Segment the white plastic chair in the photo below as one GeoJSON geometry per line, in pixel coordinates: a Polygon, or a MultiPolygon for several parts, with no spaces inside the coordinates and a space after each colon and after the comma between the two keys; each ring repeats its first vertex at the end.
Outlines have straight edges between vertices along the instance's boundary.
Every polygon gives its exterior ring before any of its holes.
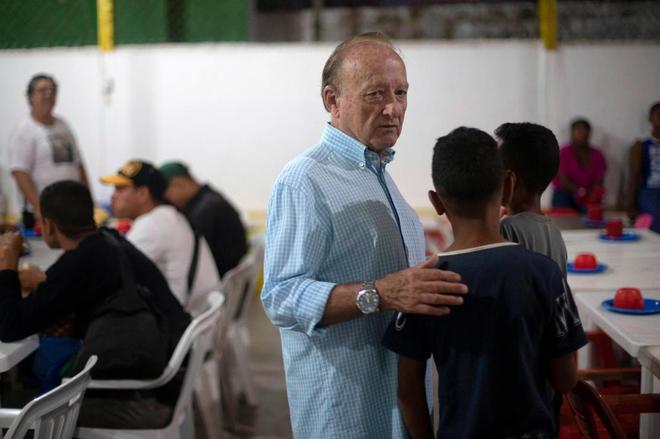
{"type": "Polygon", "coordinates": [[[239,394],[243,393],[248,404],[256,406],[258,402],[252,373],[249,364],[249,355],[250,337],[247,323],[248,311],[256,294],[255,289],[258,278],[263,266],[264,250],[263,240],[259,240],[243,261],[233,270],[228,273],[222,284],[223,291],[227,291],[228,298],[228,324],[226,331],[223,355],[227,361],[222,362],[226,365],[221,369],[221,373],[237,376],[239,386],[235,389],[239,394]]]}
{"type": "Polygon", "coordinates": [[[213,360],[205,363],[196,392],[202,405],[201,410],[208,431],[215,431],[215,424],[209,427],[214,421],[214,408],[218,407],[221,399],[228,416],[226,426],[233,430],[238,430],[238,414],[237,397],[239,393],[244,393],[247,402],[253,406],[257,404],[256,392],[249,364],[248,352],[250,343],[247,322],[247,313],[255,294],[255,286],[263,264],[263,240],[260,239],[236,267],[225,274],[221,288],[227,296],[224,317],[216,328],[213,351],[213,360]]]}
{"type": "Polygon", "coordinates": [[[29,402],[23,409],[0,409],[0,428],[10,427],[4,439],[22,439],[29,430],[34,429],[34,439],[68,439],[72,437],[77,421],[81,403],[86,389],[90,380],[90,372],[97,361],[97,356],[90,356],[83,370],[69,380],[50,391],[29,402]]]}
{"type": "Polygon", "coordinates": [[[195,381],[201,369],[205,354],[210,348],[215,326],[218,320],[224,300],[224,295],[218,292],[213,292],[207,298],[209,306],[203,313],[193,319],[182,336],[167,365],[161,376],[153,380],[92,380],[88,388],[101,389],[155,389],[163,386],[173,379],[181,368],[187,355],[188,360],[185,366],[185,372],[179,396],[170,423],[161,429],[146,429],[124,430],[81,427],[76,430],[75,437],[82,439],[115,438],[129,439],[148,438],[159,439],[182,438],[191,439],[195,437],[194,424],[192,413],[192,392],[195,381]]]}

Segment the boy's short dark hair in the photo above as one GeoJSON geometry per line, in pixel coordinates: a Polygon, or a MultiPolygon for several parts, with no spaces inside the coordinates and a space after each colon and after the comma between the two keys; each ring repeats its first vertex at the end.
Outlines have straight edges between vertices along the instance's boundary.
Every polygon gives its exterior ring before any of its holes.
{"type": "Polygon", "coordinates": [[[475,128],[459,127],[443,137],[438,138],[434,150],[432,162],[432,177],[435,188],[440,197],[445,201],[449,201],[454,206],[479,203],[489,200],[502,186],[504,173],[504,167],[494,139],[487,133],[475,128]]]}
{"type": "Polygon", "coordinates": [[[581,125],[585,127],[588,131],[592,131],[592,127],[589,121],[585,118],[577,118],[572,121],[570,126],[571,130],[575,129],[577,126],[581,125]]]}
{"type": "Polygon", "coordinates": [[[40,207],[42,218],[47,218],[54,222],[61,233],[70,238],[76,238],[82,233],[94,230],[96,226],[94,219],[94,205],[88,188],[84,185],[75,181],[60,181],[47,186],[42,192],[40,196],[40,207]]]}
{"type": "Polygon", "coordinates": [[[649,118],[652,117],[653,113],[658,109],[660,109],[660,101],[658,101],[651,105],[651,106],[649,110],[649,118]]]}
{"type": "Polygon", "coordinates": [[[557,140],[552,131],[541,125],[526,122],[524,123],[505,123],[496,129],[495,134],[501,141],[500,151],[505,167],[515,173],[519,182],[523,184],[530,193],[541,194],[557,174],[559,167],[559,148],[557,140]]]}

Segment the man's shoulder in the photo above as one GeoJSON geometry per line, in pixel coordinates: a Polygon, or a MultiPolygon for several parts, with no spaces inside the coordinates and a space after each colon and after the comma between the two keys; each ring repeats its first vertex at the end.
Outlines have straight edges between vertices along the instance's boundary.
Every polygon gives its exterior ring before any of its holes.
{"type": "Polygon", "coordinates": [[[199,197],[193,197],[196,198],[196,207],[204,209],[214,209],[223,208],[230,205],[226,198],[219,192],[210,186],[206,184],[201,187],[199,191],[199,197]]]}
{"type": "Polygon", "coordinates": [[[148,234],[170,234],[173,230],[184,229],[190,229],[186,218],[175,208],[169,205],[160,205],[135,219],[129,233],[135,230],[148,234]]]}
{"type": "Polygon", "coordinates": [[[282,170],[277,179],[276,184],[286,185],[298,188],[302,187],[314,180],[328,166],[327,159],[331,154],[331,150],[325,144],[321,143],[307,150],[288,162],[282,170]]]}
{"type": "Polygon", "coordinates": [[[30,115],[19,120],[16,125],[12,133],[12,139],[15,141],[33,137],[34,136],[41,132],[41,128],[39,124],[38,125],[30,115]]]}

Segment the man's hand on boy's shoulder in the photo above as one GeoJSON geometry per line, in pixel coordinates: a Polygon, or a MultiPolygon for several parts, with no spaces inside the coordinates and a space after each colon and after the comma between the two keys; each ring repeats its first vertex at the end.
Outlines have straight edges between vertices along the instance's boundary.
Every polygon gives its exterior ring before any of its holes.
{"type": "Polygon", "coordinates": [[[435,268],[438,262],[438,257],[434,256],[421,264],[386,276],[376,281],[375,285],[380,297],[382,310],[392,310],[410,313],[444,316],[450,312],[449,306],[461,305],[463,301],[462,295],[468,292],[467,285],[460,283],[461,277],[456,273],[435,268]]]}

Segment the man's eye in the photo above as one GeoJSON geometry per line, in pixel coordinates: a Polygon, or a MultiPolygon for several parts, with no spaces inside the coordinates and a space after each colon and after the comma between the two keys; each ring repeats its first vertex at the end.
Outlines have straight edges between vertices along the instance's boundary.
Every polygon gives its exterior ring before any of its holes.
{"type": "Polygon", "coordinates": [[[396,94],[398,95],[396,96],[406,96],[407,94],[407,90],[400,89],[402,90],[397,90],[396,94]]]}
{"type": "Polygon", "coordinates": [[[382,94],[382,92],[378,90],[374,91],[373,91],[366,93],[367,97],[373,98],[380,97],[382,94]]]}

